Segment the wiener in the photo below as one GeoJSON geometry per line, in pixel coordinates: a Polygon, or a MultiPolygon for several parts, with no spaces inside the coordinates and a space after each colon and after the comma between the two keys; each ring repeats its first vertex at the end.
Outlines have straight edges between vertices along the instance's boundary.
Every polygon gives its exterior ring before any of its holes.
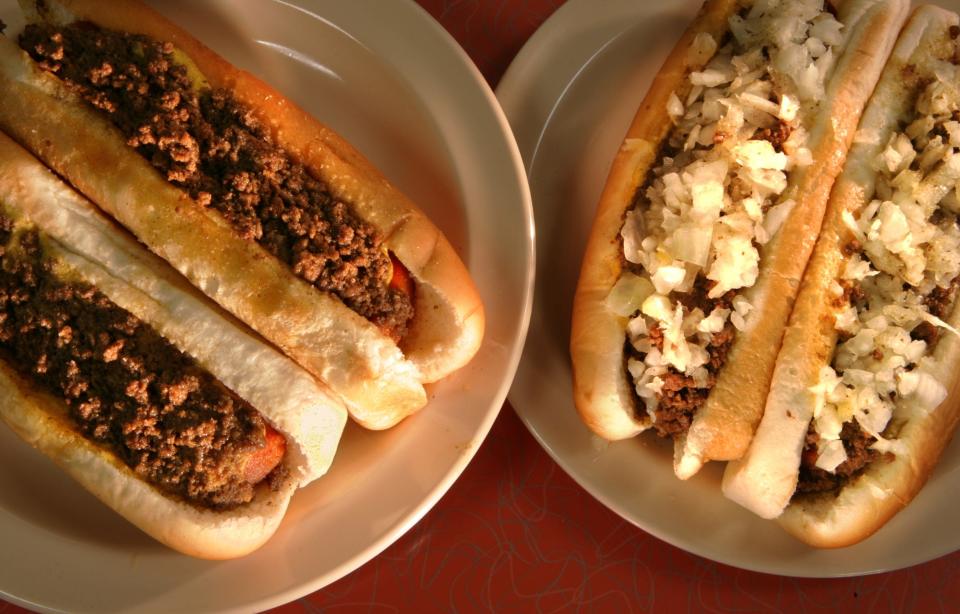
{"type": "Polygon", "coordinates": [[[821,223],[830,187],[840,170],[860,112],[871,92],[907,10],[904,1],[801,2],[709,0],[674,48],[643,100],[611,167],[587,245],[575,297],[570,346],[576,407],[587,426],[609,440],[625,439],[650,428],[675,442],[674,470],[681,479],[690,478],[707,461],[741,457],[759,421],[775,359],[797,287],[821,223]]]}
{"type": "Polygon", "coordinates": [[[263,544],[277,529],[293,492],[327,472],[348,416],[341,402],[304,370],[219,312],[176,273],[104,218],[96,209],[6,136],[0,133],[0,418],[22,438],[50,458],[95,496],[152,537],[181,552],[202,558],[221,559],[245,555],[263,544]]]}
{"type": "Polygon", "coordinates": [[[225,61],[177,26],[136,0],[106,3],[89,0],[23,1],[28,27],[0,42],[0,126],[171,264],[213,300],[268,339],[342,396],[353,418],[367,428],[388,428],[427,403],[423,384],[436,381],[469,362],[481,343],[485,319],[481,299],[463,263],[440,231],[347,142],[264,83],[225,61]]]}
{"type": "Polygon", "coordinates": [[[870,536],[913,499],[931,474],[960,417],[957,401],[943,402],[957,383],[960,351],[957,287],[960,282],[960,55],[960,22],[957,15],[929,6],[917,10],[903,31],[860,123],[857,138],[831,197],[829,211],[808,269],[777,362],[763,419],[745,458],[727,467],[722,487],[727,496],[767,519],[778,517],[785,529],[806,543],[824,548],[850,545],[870,536]]]}

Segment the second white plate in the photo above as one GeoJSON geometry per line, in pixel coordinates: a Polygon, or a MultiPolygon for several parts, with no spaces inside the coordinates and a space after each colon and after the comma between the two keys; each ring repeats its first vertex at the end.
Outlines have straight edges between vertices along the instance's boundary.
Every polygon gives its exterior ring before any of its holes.
{"type": "Polygon", "coordinates": [[[700,0],[656,3],[630,0],[572,0],[559,9],[528,42],[501,81],[497,94],[514,130],[530,178],[537,228],[538,279],[530,335],[510,397],[513,407],[549,453],[579,484],[612,510],[644,530],[684,550],[737,567],[784,575],[826,577],[862,574],[902,568],[960,549],[960,526],[955,522],[954,497],[960,489],[960,441],[954,441],[928,484],[911,506],[872,538],[856,546],[838,551],[820,551],[804,546],[781,531],[775,523],[762,520],[724,498],[719,489],[722,464],[714,463],[688,482],[677,481],[670,466],[672,449],[648,435],[610,445],[591,434],[578,418],[572,402],[568,344],[572,298],[594,210],[613,157],[656,71],[701,4],[700,0]]]}
{"type": "MultiPolygon", "coordinates": [[[[330,473],[296,494],[280,530],[263,549],[244,559],[227,562],[199,562],[166,549],[131,527],[0,425],[0,595],[36,610],[77,611],[258,611],[300,597],[338,579],[379,553],[421,518],[453,483],[476,452],[498,413],[517,364],[530,313],[533,272],[531,211],[523,168],[507,123],[483,78],[456,42],[414,2],[367,0],[207,0],[158,0],[154,5],[226,58],[261,77],[345,136],[427,211],[466,259],[487,307],[487,334],[479,354],[468,367],[429,389],[430,405],[391,431],[374,433],[349,425],[330,473]]],[[[16,2],[0,0],[0,17],[10,25],[7,35],[19,31],[16,2]]]]}

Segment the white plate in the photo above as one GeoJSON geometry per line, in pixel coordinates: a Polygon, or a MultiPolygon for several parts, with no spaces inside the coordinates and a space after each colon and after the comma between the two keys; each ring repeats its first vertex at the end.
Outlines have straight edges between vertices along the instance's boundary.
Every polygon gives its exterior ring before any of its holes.
{"type": "MultiPolygon", "coordinates": [[[[465,54],[437,23],[413,2],[319,0],[230,2],[157,1],[163,11],[231,60],[261,76],[350,139],[439,223],[466,259],[486,303],[488,322],[485,343],[471,366],[431,389],[430,406],[392,431],[377,434],[349,427],[330,474],[296,495],[280,531],[260,552],[238,561],[212,564],[180,556],[151,541],[88,495],[5,429],[0,430],[0,595],[33,609],[80,611],[255,611],[295,599],[342,577],[380,552],[420,519],[457,478],[483,441],[503,402],[518,361],[529,318],[533,276],[532,219],[526,179],[516,146],[491,91],[465,54]]],[[[0,0],[0,17],[19,32],[13,0],[0,0]]]]}
{"type": "Polygon", "coordinates": [[[526,348],[509,398],[517,412],[548,452],[587,491],[625,519],[669,543],[709,559],[744,568],[785,575],[825,577],[878,572],[912,565],[960,549],[960,527],[955,520],[955,498],[960,489],[960,441],[949,448],[931,481],[912,505],[874,537],[859,545],[839,551],[815,551],[786,536],[775,523],[763,521],[723,497],[718,487],[722,466],[715,462],[686,484],[674,478],[669,450],[652,435],[607,445],[581,425],[573,406],[567,346],[572,298],[592,215],[613,157],[637,107],[664,58],[697,11],[701,0],[656,3],[631,0],[572,0],[559,9],[526,44],[496,90],[514,131],[528,170],[538,228],[537,255],[539,270],[532,320],[526,348]]]}

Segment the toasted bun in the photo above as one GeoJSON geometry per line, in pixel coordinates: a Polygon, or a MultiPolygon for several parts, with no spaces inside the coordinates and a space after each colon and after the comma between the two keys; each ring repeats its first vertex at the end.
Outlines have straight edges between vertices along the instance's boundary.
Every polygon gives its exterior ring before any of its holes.
{"type": "Polygon", "coordinates": [[[354,419],[368,428],[387,428],[427,403],[423,383],[435,381],[467,363],[480,346],[485,322],[481,299],[465,267],[441,232],[348,143],[267,85],[225,61],[175,25],[137,1],[103,3],[85,0],[41,2],[22,2],[29,19],[61,24],[83,19],[111,29],[143,34],[172,43],[192,61],[212,87],[228,89],[272,130],[275,141],[383,235],[387,246],[416,280],[415,317],[401,348],[335,297],[316,290],[259,245],[241,239],[219,215],[199,205],[169,183],[129,147],[115,129],[50,76],[42,73],[9,40],[0,43],[0,82],[16,101],[0,109],[0,126],[44,160],[214,300],[278,346],[343,397],[354,419]]]}
{"type": "MultiPolygon", "coordinates": [[[[739,332],[706,402],[696,413],[687,435],[675,438],[675,471],[683,480],[695,474],[707,460],[731,460],[744,454],[761,415],[781,338],[808,257],[813,248],[834,177],[839,173],[860,112],[874,85],[906,13],[906,3],[900,0],[885,2],[859,0],[839,3],[838,16],[850,35],[830,81],[820,111],[809,130],[814,165],[790,171],[788,189],[797,203],[773,240],[763,247],[758,282],[743,294],[754,307],[746,329],[739,332]]],[[[728,30],[727,19],[742,3],[726,0],[706,2],[700,13],[674,48],[641,104],[611,168],[587,246],[575,299],[571,344],[576,405],[584,421],[601,436],[610,439],[628,438],[650,426],[648,417],[637,412],[623,357],[627,319],[608,311],[603,302],[620,275],[622,258],[618,236],[633,195],[657,160],[657,154],[672,125],[666,109],[671,91],[682,99],[689,89],[688,74],[700,67],[691,63],[688,51],[697,33],[708,32],[717,40],[728,30]]]]}
{"type": "MultiPolygon", "coordinates": [[[[853,238],[840,217],[846,211],[856,213],[873,198],[875,182],[874,162],[915,102],[903,77],[905,70],[931,76],[934,63],[953,47],[947,30],[958,23],[957,16],[931,6],[916,11],[899,39],[860,124],[861,139],[851,148],[846,166],[835,186],[825,224],[809,266],[778,360],[763,420],[747,455],[739,462],[728,465],[722,487],[727,496],[766,518],[778,517],[785,528],[804,542],[820,547],[840,547],[860,541],[875,532],[914,497],[926,480],[952,433],[960,412],[954,396],[930,414],[910,409],[901,398],[897,410],[911,415],[897,438],[907,449],[892,461],[875,461],[860,477],[840,491],[839,495],[808,496],[789,504],[797,483],[802,451],[815,400],[809,388],[817,383],[821,367],[831,362],[837,339],[830,287],[839,278],[844,260],[840,249],[853,238]]],[[[945,335],[938,343],[933,354],[937,378],[955,388],[958,375],[951,369],[960,357],[960,343],[955,335],[945,335]]],[[[955,327],[960,321],[960,312],[955,308],[948,320],[955,327]]]]}
{"type": "Polygon", "coordinates": [[[79,196],[25,151],[0,132],[0,203],[8,215],[33,223],[44,235],[44,247],[59,268],[96,286],[109,299],[147,323],[260,412],[286,438],[289,479],[278,492],[260,491],[253,502],[228,513],[206,511],[172,500],[141,480],[114,456],[86,440],[73,429],[62,401],[38,390],[0,361],[0,415],[20,436],[53,459],[91,492],[147,533],[179,551],[205,558],[228,558],[242,555],[261,545],[277,528],[293,490],[323,475],[330,466],[347,418],[341,402],[304,370],[214,308],[172,270],[101,216],[93,205],[79,196]]]}

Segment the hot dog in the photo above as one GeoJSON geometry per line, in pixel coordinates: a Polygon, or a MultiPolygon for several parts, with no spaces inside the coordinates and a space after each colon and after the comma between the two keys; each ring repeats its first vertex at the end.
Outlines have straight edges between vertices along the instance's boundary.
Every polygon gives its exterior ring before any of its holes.
{"type": "Polygon", "coordinates": [[[442,233],[347,142],[252,75],[236,69],[185,32],[139,2],[102,3],[85,0],[22,3],[30,25],[0,42],[0,86],[8,93],[0,107],[0,125],[222,306],[260,333],[341,395],[355,420],[369,428],[387,428],[427,403],[423,384],[435,381],[466,364],[478,349],[484,329],[484,308],[467,270],[442,233]],[[409,278],[412,283],[390,284],[393,279],[409,278]]]}
{"type": "Polygon", "coordinates": [[[53,460],[89,491],[142,530],[172,548],[197,557],[220,559],[245,555],[263,544],[278,528],[293,492],[327,472],[348,416],[341,402],[303,369],[229,319],[159,259],[142,248],[13,141],[0,132],[0,418],[22,438],[53,460]]]}
{"type": "Polygon", "coordinates": [[[904,29],[860,123],[857,139],[834,189],[823,229],[808,269],[777,362],[763,419],[745,458],[727,467],[723,483],[724,494],[765,518],[777,518],[787,531],[813,546],[838,547],[857,543],[874,533],[913,499],[931,474],[960,417],[957,401],[943,401],[957,383],[960,348],[957,332],[960,321],[956,289],[960,279],[960,233],[958,226],[960,171],[960,23],[956,15],[930,6],[918,9],[904,29]]]}
{"type": "Polygon", "coordinates": [[[624,439],[651,428],[675,441],[675,473],[684,480],[697,472],[706,461],[741,457],[759,421],[781,338],[806,261],[813,247],[833,180],[839,172],[860,112],[872,89],[906,13],[906,2],[747,2],[707,1],[654,80],[611,167],[585,253],[575,298],[570,346],[576,406],[585,423],[604,439],[624,439]]]}

